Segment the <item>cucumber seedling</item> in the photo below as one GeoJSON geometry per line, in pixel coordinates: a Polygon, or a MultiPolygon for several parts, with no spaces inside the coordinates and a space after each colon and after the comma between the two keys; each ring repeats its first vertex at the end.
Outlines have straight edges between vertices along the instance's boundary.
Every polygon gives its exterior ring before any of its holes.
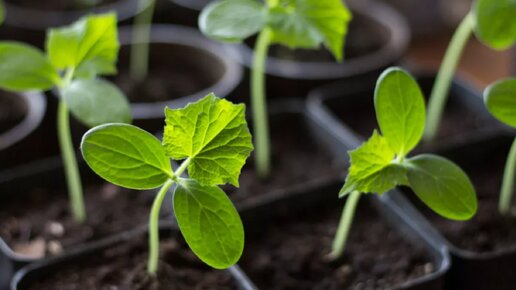
{"type": "Polygon", "coordinates": [[[375,130],[370,138],[355,150],[349,151],[350,161],[350,168],[344,185],[340,192],[339,197],[349,196],[344,208],[342,216],[332,247],[331,258],[337,259],[343,252],[354,214],[361,194],[366,193],[375,193],[380,195],[400,185],[409,186],[419,199],[436,213],[446,218],[454,220],[468,220],[477,212],[477,203],[475,191],[471,182],[461,168],[452,162],[440,156],[429,154],[423,154],[408,158],[408,154],[416,147],[421,140],[425,125],[425,107],[423,95],[416,81],[407,73],[403,70],[398,68],[389,68],[379,77],[375,91],[374,102],[377,119],[382,136],[375,130]]]}
{"type": "Polygon", "coordinates": [[[165,109],[166,124],[162,143],[151,134],[137,127],[126,124],[105,124],[89,130],[83,137],[81,151],[88,165],[101,177],[114,184],[127,188],[140,190],[161,187],[152,206],[149,222],[149,249],[148,272],[154,275],[158,268],[159,231],[158,224],[159,212],[167,192],[172,185],[176,185],[173,200],[174,212],[180,229],[187,243],[196,255],[207,264],[218,269],[226,268],[236,263],[243,251],[244,239],[243,225],[236,210],[228,197],[217,185],[229,183],[237,187],[241,169],[253,149],[251,138],[245,118],[245,106],[232,104],[211,94],[204,98],[181,109],[165,109]],[[170,160],[183,160],[180,166],[173,171],[170,160]],[[187,169],[189,178],[181,177],[187,169]]]}
{"type": "Polygon", "coordinates": [[[473,33],[475,33],[476,37],[490,48],[497,50],[503,50],[513,46],[516,42],[516,1],[512,0],[476,0],[470,11],[461,22],[453,36],[448,47],[436,78],[429,101],[427,127],[423,138],[428,141],[434,139],[437,133],[442,114],[448,95],[453,76],[465,46],[473,33]]]}
{"type": "Polygon", "coordinates": [[[351,14],[341,0],[268,0],[263,3],[256,0],[221,0],[212,3],[205,7],[199,17],[199,28],[207,36],[218,41],[229,42],[240,42],[258,32],[254,52],[251,81],[251,99],[256,152],[256,171],[262,177],[267,177],[270,173],[270,143],[265,90],[265,80],[264,69],[269,46],[273,44],[285,45],[291,48],[299,48],[314,49],[324,44],[332,53],[338,61],[342,60],[343,53],[344,38],[347,33],[347,25],[351,18],[351,14]]]}
{"type": "MultiPolygon", "coordinates": [[[[496,82],[486,88],[484,92],[484,98],[485,104],[489,112],[496,118],[508,126],[516,129],[516,78],[511,78],[496,82]]],[[[516,137],[510,149],[505,166],[499,202],[499,212],[503,215],[508,215],[510,211],[512,196],[514,190],[516,175],[516,137]]]]}
{"type": "Polygon", "coordinates": [[[92,127],[100,124],[112,122],[131,122],[130,106],[124,94],[116,87],[106,80],[96,77],[99,75],[116,73],[115,65],[118,53],[119,46],[117,37],[116,18],[115,14],[105,14],[85,17],[73,24],[62,28],[50,29],[47,35],[46,46],[46,55],[37,48],[18,42],[0,41],[0,88],[18,92],[36,90],[44,91],[54,89],[58,92],[59,100],[57,122],[57,132],[65,170],[72,211],[76,221],[82,222],[87,218],[83,199],[82,186],[70,130],[69,117],[69,111],[80,121],[87,126],[92,127]]]}

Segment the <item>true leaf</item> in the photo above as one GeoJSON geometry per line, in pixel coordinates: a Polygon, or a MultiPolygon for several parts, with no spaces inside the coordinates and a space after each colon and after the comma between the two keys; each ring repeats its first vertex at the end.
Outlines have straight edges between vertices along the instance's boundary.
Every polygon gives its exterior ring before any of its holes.
{"type": "Polygon", "coordinates": [[[245,118],[245,105],[235,105],[226,100],[218,98],[214,95],[210,94],[196,103],[192,103],[182,109],[165,109],[166,121],[163,142],[168,156],[176,160],[189,158],[188,172],[191,177],[204,185],[213,185],[229,183],[238,186],[238,177],[242,167],[253,148],[250,135],[245,118]]]}
{"type": "Polygon", "coordinates": [[[389,68],[379,77],[375,92],[374,103],[377,118],[382,135],[386,138],[389,145],[398,155],[404,156],[414,148],[418,144],[422,137],[425,127],[425,107],[424,98],[419,86],[415,80],[406,72],[399,68],[389,68]]]}
{"type": "Polygon", "coordinates": [[[474,7],[474,13],[476,21],[475,31],[478,38],[494,49],[506,49],[513,45],[516,41],[516,1],[512,0],[477,0],[474,7]]]}
{"type": "Polygon", "coordinates": [[[477,202],[473,185],[465,173],[454,163],[444,158],[438,156],[427,154],[423,154],[406,161],[407,167],[407,177],[410,186],[418,197],[435,212],[449,219],[458,220],[465,220],[469,219],[476,213],[477,207],[477,202]]]}
{"type": "Polygon", "coordinates": [[[400,184],[406,184],[406,178],[404,168],[398,164],[392,162],[395,157],[395,152],[389,146],[385,138],[378,134],[375,129],[371,138],[358,148],[349,152],[351,163],[344,187],[341,190],[339,194],[341,197],[355,190],[365,193],[376,193],[381,194],[392,189],[400,184]]]}
{"type": "Polygon", "coordinates": [[[341,0],[291,0],[283,1],[279,6],[270,8],[268,25],[272,28],[273,34],[273,42],[279,43],[294,48],[315,48],[323,44],[333,53],[337,60],[341,60],[343,56],[343,48],[345,35],[347,34],[347,25],[351,18],[351,14],[347,8],[341,0]]]}
{"type": "Polygon", "coordinates": [[[248,37],[260,31],[265,26],[266,20],[266,10],[262,3],[255,0],[224,0],[210,3],[201,13],[199,19],[199,27],[202,32],[209,37],[220,41],[233,42],[239,42],[248,37]]]}
{"type": "Polygon", "coordinates": [[[0,87],[6,89],[16,91],[39,90],[47,90],[53,87],[60,82],[60,77],[43,53],[32,47],[21,43],[13,42],[0,42],[0,87]]]}
{"type": "Polygon", "coordinates": [[[512,127],[516,127],[516,78],[512,78],[496,82],[487,88],[484,93],[484,100],[489,112],[499,120],[504,123],[512,127]]]}
{"type": "Polygon", "coordinates": [[[222,190],[215,186],[204,186],[191,179],[181,179],[174,193],[174,211],[181,231],[186,241],[195,254],[203,261],[207,264],[217,269],[224,269],[229,267],[236,263],[240,257],[242,253],[244,245],[244,231],[242,223],[236,210],[230,200],[222,190]]]}
{"type": "Polygon", "coordinates": [[[107,81],[100,79],[95,79],[83,80],[79,79],[72,82],[62,90],[62,96],[67,105],[74,116],[86,125],[91,127],[107,123],[131,123],[131,117],[130,106],[124,94],[118,88],[107,81]]]}
{"type": "Polygon", "coordinates": [[[47,52],[53,65],[59,69],[65,69],[74,68],[77,75],[90,77],[100,74],[110,74],[116,72],[116,63],[119,47],[116,24],[116,15],[112,13],[108,14],[84,17],[68,27],[50,29],[47,39],[47,52]]]}
{"type": "Polygon", "coordinates": [[[81,144],[81,149],[84,159],[94,172],[111,183],[121,186],[133,189],[152,189],[161,186],[166,180],[172,176],[172,171],[169,158],[167,156],[159,140],[149,133],[132,125],[124,124],[106,124],[94,128],[88,131],[83,137],[81,144]]]}

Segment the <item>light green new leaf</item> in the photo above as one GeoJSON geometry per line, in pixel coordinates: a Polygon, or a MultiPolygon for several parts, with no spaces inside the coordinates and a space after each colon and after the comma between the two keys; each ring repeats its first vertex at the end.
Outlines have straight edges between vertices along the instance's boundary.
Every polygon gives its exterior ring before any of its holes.
{"type": "Polygon", "coordinates": [[[425,116],[426,118],[424,98],[419,86],[415,80],[405,71],[399,68],[390,68],[383,72],[379,78],[376,86],[374,99],[376,115],[382,135],[386,138],[391,148],[399,155],[404,156],[414,148],[418,144],[422,137],[425,127],[425,116]]]}
{"type": "Polygon", "coordinates": [[[381,194],[392,189],[398,185],[407,183],[405,174],[405,170],[401,165],[392,162],[395,157],[395,153],[389,146],[385,138],[378,134],[375,129],[371,138],[355,150],[350,151],[351,163],[344,187],[340,191],[339,196],[341,197],[355,190],[364,193],[376,193],[381,194]]]}
{"type": "Polygon", "coordinates": [[[449,219],[458,220],[466,220],[471,218],[477,211],[477,201],[475,191],[473,186],[467,175],[454,163],[444,158],[437,156],[428,154],[424,154],[405,161],[409,185],[420,199],[435,212],[449,219]]]}
{"type": "Polygon", "coordinates": [[[151,189],[159,187],[169,178],[173,175],[169,159],[166,154],[159,140],[149,133],[132,125],[124,124],[105,124],[89,130],[83,137],[81,144],[81,149],[84,159],[94,172],[111,183],[124,187],[134,189],[151,189]]]}
{"type": "Polygon", "coordinates": [[[50,89],[60,82],[60,77],[48,60],[40,51],[32,47],[21,43],[13,42],[0,42],[0,88],[16,91],[41,90],[46,90],[50,89]]]}
{"type": "Polygon", "coordinates": [[[174,211],[181,231],[186,241],[194,253],[203,261],[207,264],[217,269],[225,269],[235,264],[239,259],[242,254],[244,245],[244,229],[238,213],[229,199],[221,189],[215,186],[204,186],[191,179],[181,179],[174,194],[174,211]]]}
{"type": "Polygon", "coordinates": [[[199,27],[203,34],[216,40],[228,42],[239,42],[248,37],[260,31],[265,26],[266,20],[266,9],[263,4],[256,0],[223,0],[210,3],[202,12],[199,17],[199,27]]]}
{"type": "Polygon", "coordinates": [[[278,43],[294,48],[315,48],[323,44],[333,53],[337,60],[343,59],[343,49],[345,36],[348,30],[348,24],[351,19],[351,13],[341,0],[291,0],[289,1],[282,1],[283,3],[276,7],[272,7],[269,12],[269,19],[268,23],[273,32],[273,42],[278,43]]]}
{"type": "Polygon", "coordinates": [[[499,120],[504,123],[508,125],[516,128],[516,78],[512,78],[510,79],[502,80],[495,83],[491,85],[485,90],[484,95],[484,100],[489,112],[499,120]]]}
{"type": "Polygon", "coordinates": [[[116,63],[119,47],[116,24],[116,15],[111,13],[109,14],[83,17],[72,25],[61,28],[50,29],[47,39],[47,52],[52,63],[57,69],[62,69],[75,68],[77,75],[90,77],[100,74],[110,74],[116,72],[116,63]]]}
{"type": "Polygon", "coordinates": [[[74,116],[86,125],[91,127],[107,123],[131,123],[132,118],[130,106],[124,94],[115,86],[106,80],[98,79],[90,79],[88,80],[76,80],[72,82],[62,90],[62,96],[67,105],[74,116]]]}
{"type": "Polygon", "coordinates": [[[250,134],[245,118],[245,108],[243,104],[235,105],[226,100],[218,98],[211,94],[204,98],[181,109],[172,109],[166,108],[165,112],[166,118],[166,126],[164,132],[163,144],[168,155],[175,160],[190,158],[188,169],[189,176],[204,185],[211,185],[224,184],[228,182],[236,186],[240,185],[238,179],[241,169],[253,148],[250,134]]]}
{"type": "Polygon", "coordinates": [[[476,25],[475,30],[477,37],[492,48],[501,50],[506,49],[515,44],[516,40],[516,1],[512,0],[477,0],[474,7],[474,14],[476,21],[476,25]]]}

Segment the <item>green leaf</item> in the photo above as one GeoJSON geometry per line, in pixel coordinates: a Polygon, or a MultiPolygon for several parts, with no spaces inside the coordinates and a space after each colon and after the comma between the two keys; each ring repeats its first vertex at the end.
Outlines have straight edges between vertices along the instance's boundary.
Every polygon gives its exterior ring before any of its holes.
{"type": "Polygon", "coordinates": [[[266,10],[263,4],[255,0],[224,0],[222,1],[216,1],[211,3],[205,7],[199,17],[199,27],[203,34],[213,39],[228,42],[239,42],[248,37],[260,31],[265,26],[266,20],[266,10]]]}
{"type": "Polygon", "coordinates": [[[477,211],[477,201],[475,191],[471,182],[465,173],[454,163],[444,158],[437,156],[428,154],[424,154],[405,161],[407,169],[407,175],[410,186],[418,197],[435,212],[449,219],[458,220],[466,220],[471,218],[477,211]]]}
{"type": "Polygon", "coordinates": [[[62,90],[62,96],[67,105],[74,116],[86,125],[91,127],[107,123],[131,123],[131,109],[126,97],[118,88],[106,80],[98,79],[91,79],[87,80],[76,80],[72,82],[62,90]]]}
{"type": "Polygon", "coordinates": [[[340,191],[339,196],[341,197],[355,190],[364,193],[375,193],[382,194],[394,188],[398,185],[407,183],[405,174],[405,170],[400,164],[394,163],[395,153],[390,147],[385,138],[378,134],[375,129],[371,138],[358,148],[349,152],[351,163],[344,187],[340,191]]]}
{"type": "Polygon", "coordinates": [[[235,105],[226,100],[218,98],[211,94],[204,98],[181,109],[173,109],[165,108],[166,122],[163,141],[167,154],[175,160],[190,158],[188,169],[189,176],[204,185],[213,185],[229,183],[238,186],[238,179],[241,169],[253,148],[250,135],[245,118],[245,108],[243,104],[235,105]]]}
{"type": "Polygon", "coordinates": [[[474,7],[474,14],[476,21],[476,25],[475,30],[477,37],[492,48],[501,50],[506,49],[513,45],[516,41],[516,1],[512,0],[477,0],[474,7]]]}
{"type": "Polygon", "coordinates": [[[194,253],[204,262],[214,268],[219,269],[225,269],[235,264],[239,259],[242,254],[244,245],[244,229],[238,213],[229,199],[221,189],[215,186],[204,186],[191,179],[180,179],[174,195],[174,211],[181,231],[186,241],[194,253]]]}
{"type": "Polygon", "coordinates": [[[50,29],[47,39],[47,51],[52,64],[59,69],[64,69],[75,68],[76,75],[92,77],[99,74],[111,74],[116,72],[116,63],[119,47],[116,23],[116,15],[111,13],[109,14],[83,17],[72,25],[61,28],[50,29]]]}
{"type": "Polygon", "coordinates": [[[33,47],[21,43],[13,42],[0,42],[0,88],[16,91],[39,90],[47,90],[53,87],[60,82],[60,77],[48,60],[40,51],[33,47]]]}
{"type": "Polygon", "coordinates": [[[487,87],[484,93],[484,100],[489,112],[499,120],[504,123],[508,125],[516,128],[516,78],[512,78],[499,81],[487,87]]]}
{"type": "Polygon", "coordinates": [[[282,44],[292,48],[316,48],[320,45],[323,44],[333,53],[337,60],[343,59],[343,49],[345,36],[348,30],[348,24],[351,19],[351,13],[341,0],[291,0],[289,1],[284,1],[280,6],[272,7],[269,12],[269,25],[272,29],[273,35],[273,42],[282,44]]]}
{"type": "Polygon", "coordinates": [[[426,118],[424,98],[419,86],[415,80],[405,71],[399,68],[388,68],[379,78],[376,87],[374,100],[377,119],[381,130],[382,135],[386,138],[391,148],[400,156],[404,156],[414,148],[418,144],[422,137],[425,127],[425,116],[426,118]]]}
{"type": "Polygon", "coordinates": [[[159,187],[169,178],[173,175],[170,163],[170,159],[166,156],[164,149],[159,140],[149,133],[132,125],[124,124],[105,124],[89,130],[83,137],[81,144],[81,149],[84,159],[93,171],[106,180],[114,184],[128,188],[135,189],[151,189],[159,187]]]}

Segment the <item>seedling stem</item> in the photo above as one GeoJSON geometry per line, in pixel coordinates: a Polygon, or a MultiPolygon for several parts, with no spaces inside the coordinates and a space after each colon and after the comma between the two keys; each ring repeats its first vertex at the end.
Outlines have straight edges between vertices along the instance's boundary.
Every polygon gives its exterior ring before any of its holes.
{"type": "Polygon", "coordinates": [[[345,248],[347,239],[349,235],[350,230],[355,213],[361,194],[359,191],[353,191],[349,196],[345,204],[337,230],[332,246],[332,250],[328,257],[333,260],[340,258],[345,248]]]}
{"type": "Polygon", "coordinates": [[[512,194],[514,187],[514,181],[516,177],[516,137],[510,150],[505,166],[504,177],[503,176],[502,186],[499,203],[499,210],[502,215],[508,215],[510,211],[511,204],[512,194]]]}
{"type": "Polygon", "coordinates": [[[149,46],[152,20],[155,8],[155,0],[139,0],[139,5],[141,8],[145,7],[147,2],[150,1],[149,6],[135,17],[133,28],[132,37],[133,45],[132,43],[130,58],[130,73],[133,80],[138,81],[145,79],[148,73],[149,59],[149,46]]]}

